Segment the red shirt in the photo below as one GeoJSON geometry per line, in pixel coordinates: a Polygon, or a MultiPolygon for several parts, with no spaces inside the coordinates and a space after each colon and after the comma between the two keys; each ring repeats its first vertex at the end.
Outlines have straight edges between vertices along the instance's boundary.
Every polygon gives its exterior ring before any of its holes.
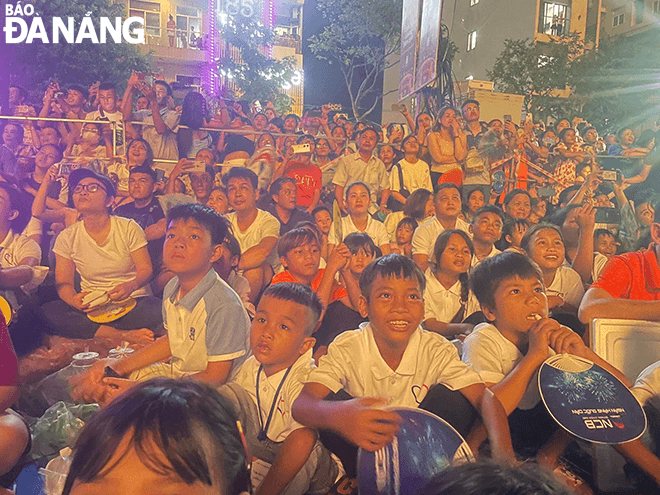
{"type": "Polygon", "coordinates": [[[315,191],[322,189],[322,172],[315,164],[303,164],[299,162],[293,162],[287,169],[285,176],[293,178],[296,182],[297,190],[297,205],[307,208],[312,204],[315,191]]]}
{"type": "MultiPolygon", "coordinates": [[[[271,283],[273,285],[279,283],[288,282],[299,283],[288,270],[286,270],[274,276],[271,283]]],[[[331,302],[333,302],[348,295],[347,290],[336,282],[331,295],[331,302]]],[[[318,274],[312,282],[311,287],[314,292],[316,292],[320,285],[325,269],[319,269],[318,274]]]]}
{"type": "Polygon", "coordinates": [[[634,252],[626,253],[614,257],[604,267],[598,279],[592,286],[606,290],[612,297],[617,298],[644,301],[660,300],[660,271],[655,253],[655,245],[651,244],[648,249],[634,252]]]}
{"type": "Polygon", "coordinates": [[[18,386],[19,384],[18,363],[16,355],[10,338],[5,320],[0,312],[0,386],[18,386]]]}

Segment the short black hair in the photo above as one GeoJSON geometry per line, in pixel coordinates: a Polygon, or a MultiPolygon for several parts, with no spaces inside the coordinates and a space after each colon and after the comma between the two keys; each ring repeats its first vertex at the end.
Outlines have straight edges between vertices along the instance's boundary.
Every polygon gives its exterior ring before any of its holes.
{"type": "Polygon", "coordinates": [[[0,188],[6,191],[9,197],[10,205],[10,209],[17,211],[17,217],[10,221],[10,227],[15,234],[20,234],[25,229],[31,218],[30,207],[24,192],[18,188],[18,187],[7,182],[2,181],[0,184],[0,188]]]}
{"type": "Polygon", "coordinates": [[[411,227],[413,231],[418,227],[418,223],[417,222],[414,218],[408,217],[403,217],[398,223],[395,230],[399,230],[397,229],[402,226],[407,225],[411,227]]]}
{"type": "Polygon", "coordinates": [[[332,215],[332,214],[329,208],[324,205],[320,205],[316,207],[315,207],[312,212],[312,217],[314,217],[315,219],[316,214],[322,211],[326,211],[331,217],[332,215]]]}
{"type": "Polygon", "coordinates": [[[507,218],[503,225],[502,234],[501,238],[507,248],[511,245],[506,239],[507,236],[512,236],[515,229],[520,226],[528,230],[530,224],[527,220],[523,219],[519,219],[507,218]]]}
{"type": "Polygon", "coordinates": [[[173,95],[173,91],[170,85],[164,80],[155,80],[153,86],[160,85],[166,88],[167,96],[172,97],[173,95]]]}
{"type": "Polygon", "coordinates": [[[240,245],[238,241],[235,237],[231,232],[227,232],[222,243],[227,245],[231,257],[237,256],[240,258],[241,254],[242,254],[240,245]]]}
{"type": "Polygon", "coordinates": [[[439,192],[445,189],[455,189],[460,192],[459,193],[460,195],[461,190],[459,186],[456,184],[452,182],[446,182],[439,185],[435,193],[435,195],[436,199],[439,193],[439,192]]]}
{"type": "MultiPolygon", "coordinates": [[[[38,149],[40,150],[44,148],[45,147],[50,147],[54,149],[56,154],[55,163],[62,161],[64,154],[63,150],[61,147],[54,144],[44,144],[38,149]]],[[[59,131],[55,130],[57,131],[59,135],[59,131]]]]}
{"type": "Polygon", "coordinates": [[[475,99],[468,99],[464,101],[461,106],[461,110],[462,110],[469,104],[475,104],[479,109],[480,105],[480,102],[475,99]]]}
{"type": "Polygon", "coordinates": [[[296,186],[296,182],[294,178],[290,177],[280,177],[273,182],[270,187],[269,191],[269,195],[272,196],[279,195],[282,188],[285,183],[290,183],[296,186]]]}
{"type": "Polygon", "coordinates": [[[361,130],[357,133],[356,138],[358,139],[365,133],[369,131],[374,132],[376,137],[377,144],[380,140],[380,135],[378,131],[378,130],[371,126],[367,126],[361,130]]]}
{"type": "Polygon", "coordinates": [[[563,129],[559,132],[558,136],[560,140],[563,140],[565,136],[569,131],[576,132],[574,128],[570,127],[568,127],[563,129]]]}
{"type": "Polygon", "coordinates": [[[571,193],[576,192],[580,189],[581,185],[577,184],[575,184],[567,187],[560,192],[558,196],[558,204],[561,205],[562,203],[566,203],[568,202],[568,198],[571,193]]]}
{"type": "Polygon", "coordinates": [[[235,495],[247,490],[249,475],[247,467],[247,456],[237,424],[237,418],[232,404],[215,389],[196,381],[157,378],[138,384],[93,416],[86,424],[75,444],[72,463],[63,488],[63,495],[69,495],[75,482],[92,482],[105,470],[125,437],[129,435],[130,447],[134,449],[145,466],[160,474],[174,473],[189,485],[199,481],[209,487],[221,482],[228,494],[235,495]],[[155,451],[160,451],[160,455],[154,455],[155,451]]]}
{"type": "Polygon", "coordinates": [[[579,208],[583,205],[575,202],[570,204],[566,205],[558,210],[551,216],[548,219],[549,222],[560,227],[563,225],[568,215],[573,209],[579,208]]]}
{"type": "Polygon", "coordinates": [[[531,203],[531,196],[528,191],[525,190],[520,188],[515,188],[507,193],[504,198],[503,203],[503,205],[508,206],[508,204],[512,201],[514,197],[520,194],[526,195],[530,200],[531,203]]]}
{"type": "Polygon", "coordinates": [[[483,214],[487,213],[491,213],[496,214],[504,223],[505,217],[503,211],[497,206],[488,204],[481,207],[475,212],[473,216],[472,223],[474,225],[478,217],[483,214]]]}
{"type": "Polygon", "coordinates": [[[145,164],[131,168],[129,172],[129,176],[135,173],[140,173],[145,174],[150,176],[155,183],[157,179],[157,175],[155,170],[149,166],[145,164]]]}
{"type": "Polygon", "coordinates": [[[14,83],[9,85],[9,88],[15,88],[19,90],[19,95],[23,100],[27,99],[28,95],[27,90],[22,86],[14,83]]]}
{"type": "Polygon", "coordinates": [[[222,176],[222,182],[227,188],[230,180],[236,178],[247,179],[251,184],[254,190],[258,190],[258,177],[256,173],[249,169],[244,167],[232,167],[227,173],[222,176]]]}
{"type": "Polygon", "coordinates": [[[608,236],[613,238],[616,239],[616,237],[613,232],[607,229],[601,228],[599,228],[594,230],[593,236],[594,242],[595,243],[599,236],[608,236]]]}
{"type": "Polygon", "coordinates": [[[529,464],[519,468],[506,466],[492,462],[480,462],[476,463],[467,463],[446,469],[434,477],[418,495],[462,495],[466,494],[475,495],[569,495],[573,492],[553,479],[537,466],[529,464]]]}
{"type": "Polygon", "coordinates": [[[87,89],[81,85],[77,84],[72,84],[67,87],[67,92],[71,90],[77,91],[77,92],[81,93],[85,100],[87,100],[89,96],[88,89],[87,89]]]}
{"type": "Polygon", "coordinates": [[[392,253],[375,260],[368,264],[363,271],[360,277],[359,284],[362,295],[369,300],[372,286],[377,277],[387,278],[414,279],[418,284],[422,295],[426,286],[426,278],[422,271],[411,259],[399,254],[392,253]]]}
{"type": "Polygon", "coordinates": [[[344,238],[343,242],[347,247],[352,255],[357,254],[360,249],[362,249],[366,252],[372,255],[378,253],[378,248],[371,237],[367,234],[363,232],[356,232],[349,234],[344,238]]]}
{"type": "Polygon", "coordinates": [[[285,301],[292,301],[308,308],[313,313],[313,322],[306,328],[305,335],[310,337],[323,311],[323,306],[317,294],[309,287],[305,285],[291,282],[283,282],[274,284],[267,288],[263,293],[262,298],[268,296],[285,301]]]}
{"type": "Polygon", "coordinates": [[[368,194],[371,198],[371,191],[368,185],[365,183],[361,181],[357,181],[349,184],[346,188],[345,194],[345,198],[348,199],[348,196],[352,188],[357,187],[355,186],[360,186],[364,187],[367,191],[368,194]]]}
{"type": "Polygon", "coordinates": [[[114,84],[110,82],[102,82],[98,87],[98,89],[99,91],[104,90],[111,90],[115,92],[116,95],[116,88],[114,84]]]}
{"type": "Polygon", "coordinates": [[[316,233],[305,227],[296,227],[283,235],[279,240],[277,246],[277,253],[279,257],[285,257],[293,249],[299,246],[316,242],[320,247],[320,243],[316,233]]]}
{"type": "Polygon", "coordinates": [[[482,307],[486,307],[491,309],[495,309],[495,293],[501,284],[517,276],[523,279],[535,278],[539,280],[543,283],[543,277],[539,266],[526,256],[519,253],[507,251],[490,258],[487,258],[478,264],[473,270],[470,276],[470,287],[482,307]]]}
{"type": "Polygon", "coordinates": [[[168,227],[173,222],[180,221],[193,220],[208,230],[211,236],[211,241],[213,245],[217,245],[222,244],[228,231],[227,221],[217,212],[208,206],[197,203],[186,203],[173,206],[167,213],[167,223],[168,227]]]}

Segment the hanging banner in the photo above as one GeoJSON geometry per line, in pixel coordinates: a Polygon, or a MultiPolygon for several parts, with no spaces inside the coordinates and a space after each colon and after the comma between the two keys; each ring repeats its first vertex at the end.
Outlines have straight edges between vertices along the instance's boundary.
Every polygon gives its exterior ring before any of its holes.
{"type": "Polygon", "coordinates": [[[414,92],[414,80],[416,60],[419,25],[419,12],[420,0],[404,0],[403,7],[401,37],[400,62],[399,77],[400,77],[398,97],[399,95],[399,102],[414,92]]]}
{"type": "Polygon", "coordinates": [[[417,65],[415,89],[418,90],[424,87],[435,79],[437,75],[437,62],[441,29],[441,20],[442,0],[423,0],[421,27],[419,50],[417,58],[417,65]]]}

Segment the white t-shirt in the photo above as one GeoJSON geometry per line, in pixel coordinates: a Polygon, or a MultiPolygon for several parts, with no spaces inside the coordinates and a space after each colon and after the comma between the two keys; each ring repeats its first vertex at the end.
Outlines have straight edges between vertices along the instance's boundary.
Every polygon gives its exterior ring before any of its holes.
{"type": "MultiPolygon", "coordinates": [[[[98,290],[108,291],[120,284],[134,279],[137,274],[136,267],[130,254],[148,244],[143,230],[134,220],[115,216],[110,217],[111,226],[106,240],[100,245],[89,236],[82,221],[76,223],[62,231],[58,236],[53,247],[53,253],[73,261],[77,271],[81,277],[81,288],[82,292],[98,290]]],[[[139,297],[151,295],[151,287],[147,284],[132,293],[131,297],[139,297]]]]}
{"type": "MultiPolygon", "coordinates": [[[[373,219],[370,215],[368,218],[366,228],[364,231],[360,231],[355,225],[350,215],[342,218],[342,233],[343,237],[341,241],[346,238],[347,235],[357,232],[362,232],[368,234],[377,246],[389,245],[389,240],[386,229],[383,223],[373,219]]],[[[339,244],[338,240],[335,235],[334,222],[332,223],[328,237],[328,243],[335,245],[339,244]]]]}
{"type": "Polygon", "coordinates": [[[167,129],[162,134],[158,134],[154,125],[153,116],[151,110],[146,109],[135,112],[132,116],[133,120],[140,121],[146,124],[152,124],[143,126],[143,137],[150,145],[156,160],[161,159],[178,160],[178,149],[176,136],[181,114],[167,108],[160,108],[160,114],[167,129]]]}
{"type": "MultiPolygon", "coordinates": [[[[425,310],[424,319],[427,320],[432,318],[441,322],[450,323],[461,307],[461,282],[457,281],[451,288],[447,289],[437,280],[431,269],[427,269],[425,274],[426,278],[426,287],[424,293],[425,310]]],[[[463,319],[467,317],[475,312],[480,310],[480,306],[474,294],[470,291],[463,319]]]]}
{"type": "Polygon", "coordinates": [[[633,394],[643,407],[648,403],[660,411],[660,361],[658,361],[645,368],[638,376],[631,390],[633,394]]]}
{"type": "MultiPolygon", "coordinates": [[[[518,348],[501,334],[493,324],[483,323],[476,326],[463,343],[463,352],[462,357],[463,361],[471,365],[485,383],[498,383],[510,373],[524,357],[518,348]]],[[[537,370],[532,377],[518,406],[519,409],[528,410],[534,408],[541,399],[538,387],[537,370]]],[[[555,354],[553,350],[549,348],[550,356],[555,354]]]]}
{"type": "MultiPolygon", "coordinates": [[[[277,401],[276,409],[272,417],[267,433],[268,438],[274,442],[282,442],[293,431],[304,426],[293,419],[291,412],[292,405],[299,395],[311,372],[314,367],[312,356],[312,348],[296,360],[282,387],[277,401]]],[[[275,394],[279,385],[284,377],[286,369],[274,374],[269,377],[262,371],[259,376],[259,403],[257,403],[256,390],[256,381],[259,370],[260,364],[253,355],[242,365],[234,381],[246,391],[260,410],[262,425],[266,425],[272,402],[276,399],[275,394]]]]}
{"type": "Polygon", "coordinates": [[[388,214],[383,223],[385,227],[390,242],[396,242],[396,229],[399,223],[404,217],[403,210],[398,212],[392,212],[388,214]]]}
{"type": "Polygon", "coordinates": [[[471,268],[475,268],[478,264],[486,259],[491,258],[502,252],[493,246],[490,253],[484,258],[480,260],[477,258],[476,254],[472,257],[471,264],[471,268]]]}
{"type": "Polygon", "coordinates": [[[559,295],[563,298],[565,302],[577,308],[580,304],[585,292],[583,283],[578,273],[570,267],[564,266],[560,266],[557,271],[553,280],[550,286],[545,289],[548,296],[553,295],[559,295]]]}
{"type": "Polygon", "coordinates": [[[41,249],[38,243],[31,239],[21,234],[16,234],[10,229],[5,238],[0,244],[0,267],[5,268],[10,268],[17,267],[24,258],[36,258],[37,262],[40,263],[42,255],[41,249]]]}
{"type": "MultiPolygon", "coordinates": [[[[272,237],[279,238],[280,224],[278,220],[271,214],[263,210],[258,209],[257,216],[252,224],[244,231],[239,230],[236,212],[227,213],[225,216],[232,226],[233,234],[240,246],[242,253],[259,244],[265,238],[272,237]]],[[[276,248],[274,248],[266,259],[274,268],[280,265],[277,257],[276,248]]]]}
{"type": "Polygon", "coordinates": [[[594,261],[592,271],[592,280],[595,282],[598,278],[601,272],[609,260],[606,255],[596,252],[594,254],[594,261]]]}
{"type": "MultiPolygon", "coordinates": [[[[424,160],[419,160],[413,164],[402,158],[398,163],[401,168],[403,179],[403,188],[411,193],[418,189],[425,189],[429,191],[433,191],[432,181],[431,181],[428,164],[424,160]]],[[[399,178],[399,170],[395,163],[390,172],[390,190],[399,192],[402,189],[399,178]]]]}
{"type": "MultiPolygon", "coordinates": [[[[429,258],[429,262],[432,261],[433,251],[437,238],[445,229],[435,215],[418,226],[413,235],[412,242],[412,254],[427,254],[429,258]]],[[[456,222],[455,229],[461,230],[467,233],[471,236],[469,232],[469,224],[460,218],[457,218],[456,222]]]]}
{"type": "Polygon", "coordinates": [[[381,397],[386,399],[389,405],[418,407],[431,386],[441,383],[454,391],[482,381],[477,373],[459,359],[456,348],[445,338],[437,334],[423,330],[420,326],[411,336],[402,359],[396,371],[392,370],[382,357],[374,339],[372,327],[368,321],[361,324],[359,329],[342,333],[329,345],[327,355],[320,358],[318,367],[310,373],[307,383],[319,383],[336,392],[342,389],[354,397],[381,397]]]}
{"type": "Polygon", "coordinates": [[[113,113],[104,112],[101,115],[101,111],[97,109],[96,111],[90,112],[85,115],[85,120],[97,121],[102,119],[100,118],[106,118],[112,122],[119,122],[123,120],[123,115],[120,109],[113,113]]]}

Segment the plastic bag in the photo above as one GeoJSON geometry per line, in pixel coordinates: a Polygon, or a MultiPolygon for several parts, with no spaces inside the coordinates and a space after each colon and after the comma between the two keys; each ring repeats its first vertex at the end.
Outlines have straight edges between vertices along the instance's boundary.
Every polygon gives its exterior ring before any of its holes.
{"type": "Polygon", "coordinates": [[[60,455],[49,462],[46,467],[39,470],[39,472],[44,478],[44,490],[46,495],[61,495],[63,490],[66,479],[72,460],[72,452],[70,448],[66,447],[60,451],[60,455]]]}
{"type": "Polygon", "coordinates": [[[59,453],[62,448],[73,446],[78,434],[88,419],[101,408],[96,404],[89,404],[75,405],[62,402],[58,402],[52,406],[31,426],[32,434],[32,448],[29,456],[34,460],[44,456],[50,457],[59,453]]]}

